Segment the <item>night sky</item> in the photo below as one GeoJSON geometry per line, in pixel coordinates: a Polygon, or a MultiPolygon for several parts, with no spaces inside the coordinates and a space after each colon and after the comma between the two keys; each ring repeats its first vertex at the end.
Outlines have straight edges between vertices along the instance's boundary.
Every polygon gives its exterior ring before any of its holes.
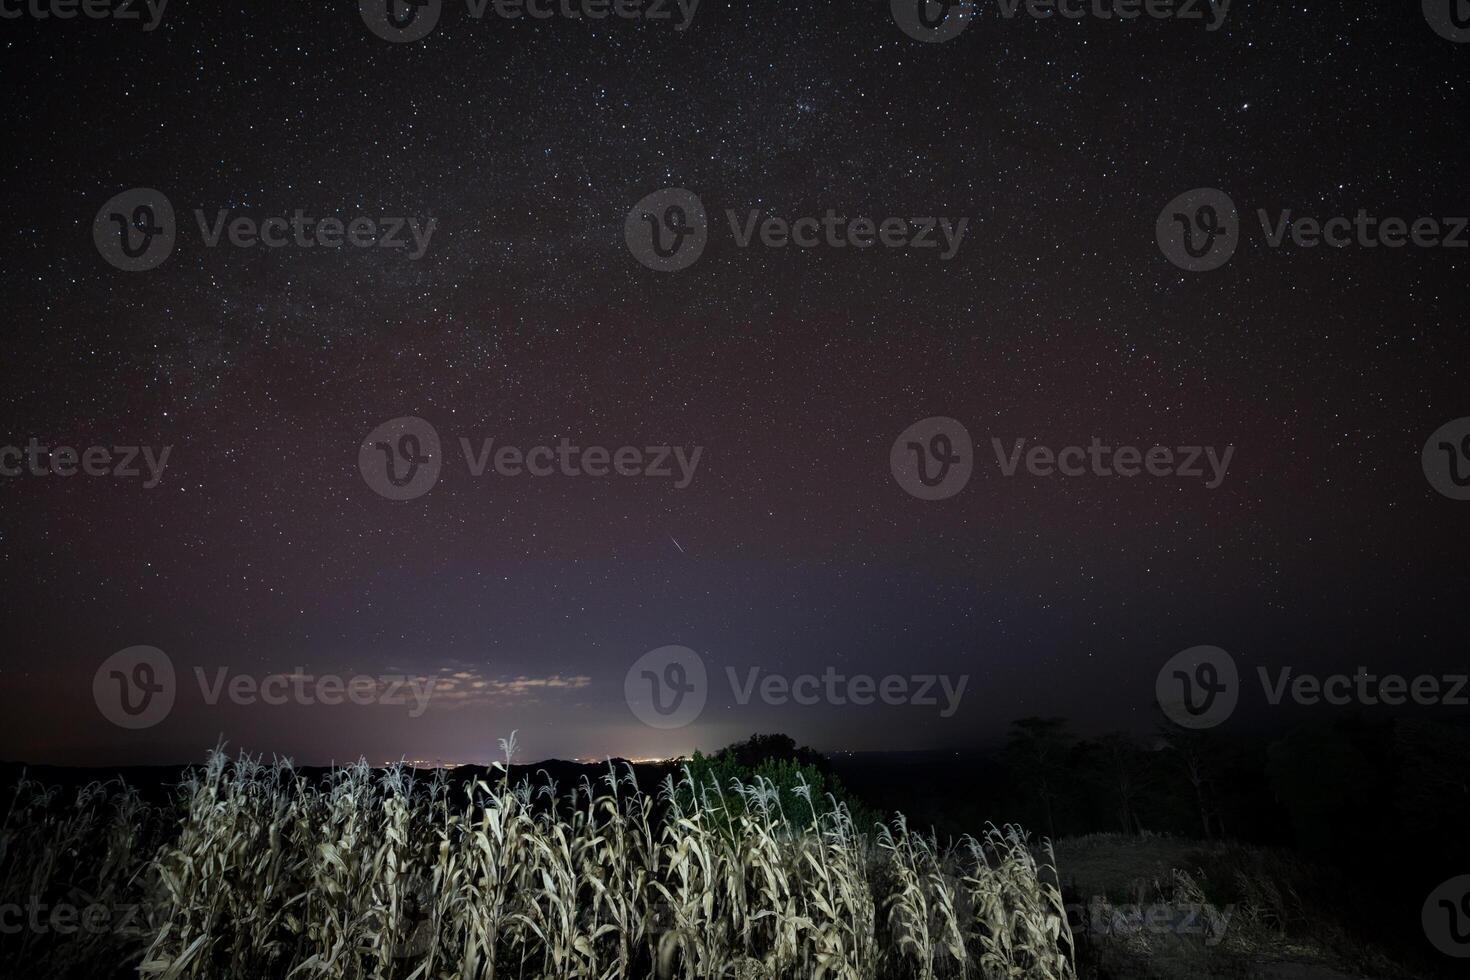
{"type": "MultiPolygon", "coordinates": [[[[0,446],[171,446],[163,479],[0,477],[0,596],[4,596],[0,759],[105,764],[197,761],[215,743],[314,762],[354,758],[483,761],[517,728],[524,758],[662,757],[777,729],[824,750],[966,749],[992,742],[1022,715],[1065,715],[1079,731],[1151,728],[1156,673],[1179,650],[1212,643],[1254,669],[1464,671],[1470,504],[1435,493],[1420,465],[1426,438],[1470,410],[1470,249],[1269,248],[1255,214],[1470,215],[1470,47],[1436,35],[1416,0],[1376,4],[1238,0],[1218,32],[1200,22],[1000,19],[991,5],[955,40],[925,45],[898,29],[887,2],[702,3],[687,31],[670,22],[472,19],[454,2],[424,41],[392,44],[370,33],[354,1],[228,5],[173,0],[156,31],[117,21],[4,19],[4,327],[0,446]],[[963,705],[949,718],[928,706],[738,705],[723,680],[725,670],[970,675],[963,705]],[[1085,445],[1095,436],[1112,445],[1235,447],[1226,480],[1001,477],[989,442],[1085,445]],[[384,248],[207,248],[192,212],[416,217],[438,223],[422,258],[384,248]],[[771,216],[968,216],[968,236],[949,262],[934,250],[738,247],[725,211],[771,216]],[[694,479],[470,476],[457,441],[704,448],[694,479]],[[417,718],[401,706],[205,705],[193,675],[294,672],[438,677],[442,694],[417,718]],[[1160,253],[1154,225],[1168,201],[1197,187],[1223,188],[1240,210],[1241,246],[1223,269],[1186,273],[1160,253]],[[162,723],[135,731],[113,726],[94,703],[93,674],[113,653],[139,644],[165,650],[181,676],[176,706],[162,723]],[[670,643],[697,650],[713,681],[698,722],[666,732],[641,724],[623,699],[629,666],[670,643]],[[960,494],[924,502],[894,481],[888,454],[905,428],[936,415],[961,421],[975,441],[974,477],[960,494]],[[130,188],[156,188],[178,212],[175,250],[153,271],[123,272],[103,261],[92,235],[99,208],[130,188]],[[624,241],[630,208],[663,188],[688,188],[708,211],[708,247],[689,269],[662,273],[639,264],[624,241]],[[383,423],[424,418],[444,441],[440,481],[417,500],[385,500],[359,472],[359,444],[383,423]]],[[[1281,726],[1302,713],[1266,709],[1256,694],[1231,725],[1281,726]]]]}

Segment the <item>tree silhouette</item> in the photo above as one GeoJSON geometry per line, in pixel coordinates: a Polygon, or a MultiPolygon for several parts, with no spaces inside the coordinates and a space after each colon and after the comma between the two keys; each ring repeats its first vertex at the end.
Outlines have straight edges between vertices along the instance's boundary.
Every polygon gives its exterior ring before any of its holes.
{"type": "Polygon", "coordinates": [[[1059,789],[1066,783],[1067,757],[1075,740],[1066,730],[1067,722],[1062,718],[1026,717],[1012,723],[1006,754],[1013,773],[1019,785],[1029,788],[1040,803],[1048,838],[1056,839],[1055,804],[1059,789]]]}
{"type": "Polygon", "coordinates": [[[1217,803],[1214,784],[1217,756],[1214,740],[1207,731],[1187,729],[1167,720],[1159,729],[1159,735],[1165,747],[1173,752],[1179,770],[1191,786],[1203,837],[1209,841],[1225,834],[1224,820],[1217,803]]]}

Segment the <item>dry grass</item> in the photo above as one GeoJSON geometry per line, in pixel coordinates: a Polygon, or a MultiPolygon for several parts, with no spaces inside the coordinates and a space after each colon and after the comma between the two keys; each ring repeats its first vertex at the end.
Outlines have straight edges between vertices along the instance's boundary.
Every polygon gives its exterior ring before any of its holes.
{"type": "Polygon", "coordinates": [[[779,794],[768,784],[699,787],[669,780],[657,799],[638,792],[630,769],[561,792],[548,780],[512,784],[506,776],[473,782],[458,799],[441,774],[426,780],[403,768],[375,771],[360,763],[313,783],[286,764],[214,756],[185,781],[178,823],[169,842],[140,856],[129,842],[148,815],[123,805],[111,823],[38,823],[35,811],[5,824],[0,845],[0,878],[9,896],[55,886],[34,876],[75,874],[146,899],[145,934],[106,938],[104,964],[139,970],[146,979],[299,977],[305,980],[433,980],[524,977],[607,978],[986,978],[1068,980],[1075,977],[1071,938],[1047,845],[1035,849],[1017,828],[996,829],[946,848],[909,829],[901,818],[872,834],[861,832],[837,803],[799,792],[804,813],[782,813],[779,794]],[[51,857],[79,844],[113,856],[104,867],[59,868],[51,857]]]}
{"type": "Polygon", "coordinates": [[[98,963],[109,967],[136,961],[153,928],[147,901],[150,863],[159,846],[164,819],[142,803],[137,793],[117,782],[88,784],[69,799],[22,776],[15,786],[0,827],[0,964],[6,975],[33,977],[92,976],[98,963]]]}
{"type": "Polygon", "coordinates": [[[1066,839],[1058,843],[1068,870],[1065,890],[1075,897],[1074,917],[1083,965],[1079,972],[1153,980],[1238,978],[1371,976],[1384,979],[1416,976],[1338,920],[1341,882],[1321,881],[1320,872],[1289,852],[1234,843],[1153,836],[1133,837],[1099,834],[1066,839]],[[1157,916],[1152,922],[1143,922],[1140,913],[1157,916]]]}

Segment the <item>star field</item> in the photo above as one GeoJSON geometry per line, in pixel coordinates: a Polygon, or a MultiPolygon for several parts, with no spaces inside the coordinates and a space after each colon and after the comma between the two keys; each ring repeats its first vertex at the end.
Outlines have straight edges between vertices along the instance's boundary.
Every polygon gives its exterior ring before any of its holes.
{"type": "Polygon", "coordinates": [[[1449,250],[1269,249],[1256,209],[1311,214],[1464,215],[1470,52],[1427,29],[1417,6],[1238,2],[1222,31],[1169,22],[983,21],[948,44],[922,45],[897,30],[884,3],[703,4],[688,32],[643,23],[469,22],[460,10],[423,43],[388,44],[368,32],[351,4],[286,4],[227,11],[176,1],[154,33],[104,23],[4,21],[6,330],[0,444],[172,445],[174,455],[157,489],[89,478],[0,479],[0,591],[9,614],[0,672],[13,703],[0,725],[0,756],[50,761],[196,759],[213,741],[304,758],[485,758],[513,727],[532,756],[662,755],[778,729],[825,750],[978,745],[1024,714],[1065,715],[1084,728],[1147,728],[1158,666],[1184,647],[1214,643],[1255,664],[1438,670],[1464,663],[1465,511],[1426,485],[1418,457],[1428,433],[1466,410],[1466,253],[1449,250]],[[182,707],[158,729],[122,734],[96,715],[90,683],[103,658],[134,643],[165,649],[182,670],[467,670],[508,695],[410,720],[376,711],[182,707]],[[713,667],[969,673],[970,697],[953,719],[913,710],[741,707],[720,691],[697,726],[657,733],[629,715],[621,684],[631,662],[665,643],[695,648],[713,667]],[[1236,446],[1231,478],[1215,491],[1182,480],[1003,480],[991,466],[954,499],[925,504],[896,486],[886,463],[897,433],[929,415],[962,420],[986,457],[990,440],[1236,446]],[[653,480],[470,478],[460,460],[424,498],[398,504],[375,495],[358,472],[358,442],[379,423],[406,415],[430,420],[454,456],[458,441],[705,446],[698,478],[684,491],[653,480]],[[846,215],[967,215],[970,234],[952,262],[916,250],[737,247],[724,212],[819,216],[831,207],[846,215]],[[207,248],[193,210],[270,214],[434,216],[439,228],[421,260],[383,249],[207,248]],[[1201,276],[1171,266],[1153,240],[1160,207],[1195,186],[1227,189],[1249,234],[1229,266],[1201,276]],[[90,229],[101,203],[131,187],[158,188],[179,211],[179,243],[165,265],[123,274],[100,259],[90,229]],[[710,246],[689,270],[658,275],[632,259],[623,226],[633,203],[665,186],[690,188],[710,213],[710,246]],[[514,678],[590,677],[585,687],[527,693],[514,678]]]}

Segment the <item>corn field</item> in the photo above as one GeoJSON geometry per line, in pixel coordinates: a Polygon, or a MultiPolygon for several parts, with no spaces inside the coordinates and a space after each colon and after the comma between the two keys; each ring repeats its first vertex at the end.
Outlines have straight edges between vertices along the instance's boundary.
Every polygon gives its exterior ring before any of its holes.
{"type": "Polygon", "coordinates": [[[639,792],[630,767],[561,791],[550,779],[510,781],[508,765],[454,792],[442,771],[426,777],[402,766],[376,771],[363,762],[310,780],[288,764],[214,755],[184,777],[174,809],[149,808],[122,784],[93,785],[68,802],[23,779],[0,828],[0,878],[6,907],[44,908],[18,931],[0,931],[0,958],[16,976],[348,980],[475,980],[482,978],[920,978],[1075,979],[1073,944],[1048,845],[1033,846],[1018,827],[994,828],[946,847],[908,828],[902,816],[870,833],[854,826],[844,806],[797,791],[805,812],[787,814],[770,784],[697,787],[669,776],[657,796],[639,792]],[[93,924],[67,932],[56,925],[63,904],[93,924]]]}

